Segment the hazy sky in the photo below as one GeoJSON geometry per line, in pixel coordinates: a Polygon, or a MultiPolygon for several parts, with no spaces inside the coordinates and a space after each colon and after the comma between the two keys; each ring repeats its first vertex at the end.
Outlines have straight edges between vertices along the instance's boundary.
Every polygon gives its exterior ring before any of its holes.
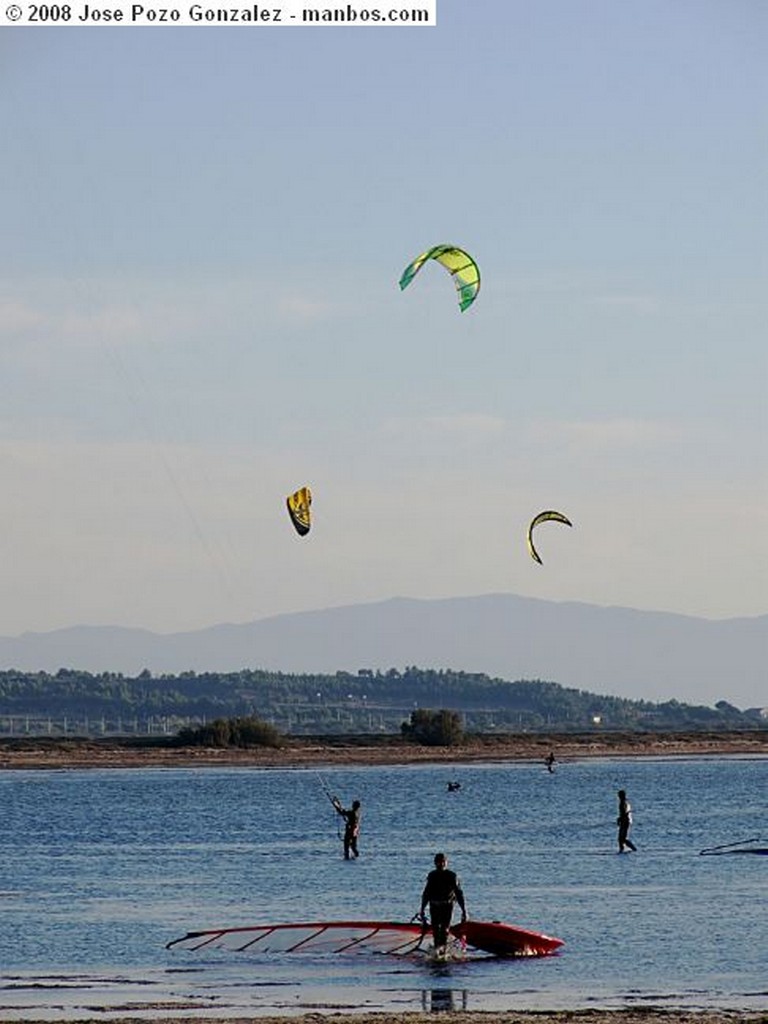
{"type": "Polygon", "coordinates": [[[6,29],[0,38],[0,240],[0,480],[0,634],[107,623],[170,631],[394,596],[437,597],[498,592],[726,617],[768,613],[768,67],[768,6],[758,0],[473,0],[439,0],[437,28],[230,28],[6,29]],[[414,255],[441,241],[472,251],[483,272],[481,295],[462,315],[449,276],[432,264],[401,294],[398,277],[414,255]],[[295,535],[283,508],[286,494],[304,483],[313,487],[315,526],[306,540],[295,535]],[[575,526],[543,525],[538,540],[543,566],[533,563],[524,547],[527,521],[545,507],[566,512],[575,526]]]}

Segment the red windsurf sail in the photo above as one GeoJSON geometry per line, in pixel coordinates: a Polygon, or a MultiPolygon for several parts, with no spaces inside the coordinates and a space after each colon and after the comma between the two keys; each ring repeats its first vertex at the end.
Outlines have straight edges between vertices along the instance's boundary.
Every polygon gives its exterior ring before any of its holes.
{"type": "Polygon", "coordinates": [[[485,922],[469,920],[461,924],[454,926],[451,930],[452,934],[476,948],[497,956],[539,956],[551,954],[564,945],[564,941],[558,938],[500,922],[485,922]]]}
{"type": "MultiPolygon", "coordinates": [[[[412,923],[367,921],[313,922],[250,926],[193,931],[168,943],[166,947],[193,951],[213,949],[237,952],[273,953],[334,953],[369,952],[393,955],[406,955],[420,950],[430,951],[432,947],[431,931],[428,926],[412,923]]],[[[562,940],[497,922],[468,921],[453,928],[452,935],[476,950],[498,956],[546,955],[564,944],[562,940]]]]}

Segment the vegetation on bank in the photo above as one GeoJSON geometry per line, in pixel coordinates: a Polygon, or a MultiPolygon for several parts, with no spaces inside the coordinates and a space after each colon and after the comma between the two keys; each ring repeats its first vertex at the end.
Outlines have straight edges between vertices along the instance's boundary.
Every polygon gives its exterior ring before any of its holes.
{"type": "Polygon", "coordinates": [[[155,677],[146,670],[135,677],[61,669],[56,674],[0,671],[0,735],[174,735],[184,728],[195,730],[224,719],[257,719],[286,735],[330,734],[400,734],[404,724],[425,734],[420,712],[435,708],[451,709],[461,730],[489,734],[558,732],[744,730],[765,728],[766,720],[758,709],[743,711],[722,700],[714,708],[682,704],[675,700],[656,703],[595,694],[540,680],[506,681],[483,674],[409,667],[404,670],[339,672],[332,675],[284,673],[252,670],[229,673],[185,673],[155,677]]]}
{"type": "Polygon", "coordinates": [[[461,716],[454,711],[443,709],[436,711],[421,709],[411,713],[410,721],[402,723],[401,732],[404,738],[410,742],[426,746],[459,746],[465,739],[465,733],[461,721],[461,716]]]}
{"type": "Polygon", "coordinates": [[[229,719],[217,719],[210,723],[196,728],[188,727],[182,728],[176,736],[176,743],[180,746],[194,746],[214,748],[247,748],[264,746],[278,748],[283,745],[283,737],[274,726],[254,716],[229,719]]]}

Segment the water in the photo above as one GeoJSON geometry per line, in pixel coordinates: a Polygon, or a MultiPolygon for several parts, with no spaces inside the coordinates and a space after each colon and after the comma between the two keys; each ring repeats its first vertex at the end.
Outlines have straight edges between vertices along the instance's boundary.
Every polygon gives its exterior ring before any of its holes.
{"type": "Polygon", "coordinates": [[[761,834],[768,846],[767,758],[581,760],[559,765],[554,775],[531,763],[322,770],[322,780],[347,803],[360,797],[364,812],[360,860],[343,862],[335,815],[316,771],[251,769],[0,771],[0,1020],[75,1019],[85,1016],[226,1015],[294,1014],[311,1010],[538,1009],[656,1005],[702,1008],[764,1009],[768,1002],[768,856],[700,857],[699,849],[761,834]],[[379,956],[198,954],[165,950],[165,943],[191,929],[321,919],[410,919],[418,908],[422,884],[437,849],[444,849],[462,878],[471,917],[509,921],[566,939],[563,953],[551,958],[442,964],[379,956]],[[615,853],[616,791],[625,788],[634,807],[636,854],[615,853]],[[451,778],[461,779],[461,792],[446,792],[451,778]]]}

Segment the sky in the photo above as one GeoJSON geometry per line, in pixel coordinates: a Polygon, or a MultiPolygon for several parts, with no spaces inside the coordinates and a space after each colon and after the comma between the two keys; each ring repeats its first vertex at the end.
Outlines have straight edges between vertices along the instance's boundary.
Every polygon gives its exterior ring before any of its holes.
{"type": "Polygon", "coordinates": [[[399,596],[433,598],[496,592],[723,618],[768,614],[768,260],[768,7],[757,0],[474,0],[438,0],[436,28],[6,28],[0,38],[0,482],[0,635],[85,624],[135,626],[167,632],[399,596]],[[449,275],[432,263],[401,293],[400,272],[421,251],[445,241],[466,247],[481,267],[482,287],[475,305],[461,314],[449,275]],[[294,533],[285,511],[285,495],[307,483],[313,491],[313,529],[306,539],[294,533]],[[566,513],[574,528],[546,523],[537,536],[543,566],[530,559],[524,537],[531,516],[550,507],[566,513]]]}

